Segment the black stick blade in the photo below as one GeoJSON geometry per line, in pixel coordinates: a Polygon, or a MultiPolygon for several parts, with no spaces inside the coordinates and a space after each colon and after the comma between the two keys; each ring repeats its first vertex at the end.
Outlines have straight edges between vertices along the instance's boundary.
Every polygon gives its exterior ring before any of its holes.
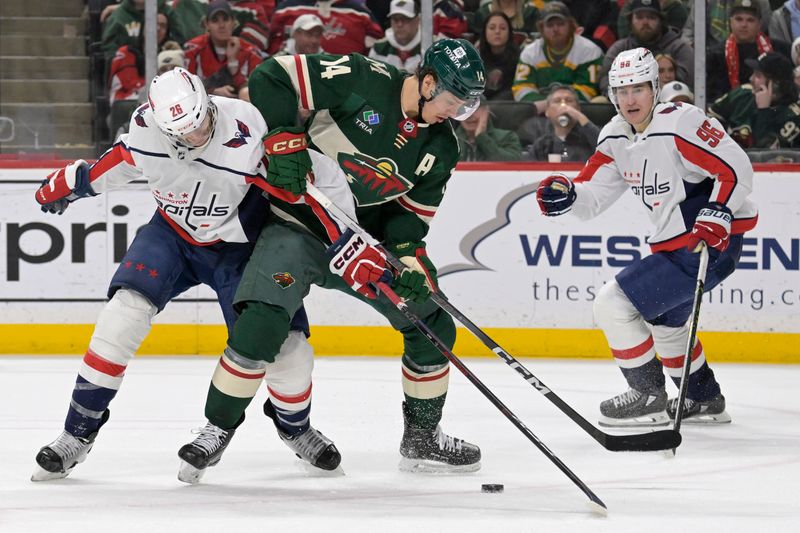
{"type": "Polygon", "coordinates": [[[677,448],[682,443],[682,438],[679,432],[672,429],[656,431],[649,433],[630,435],[607,435],[604,445],[608,450],[616,452],[621,451],[659,451],[677,448]]]}

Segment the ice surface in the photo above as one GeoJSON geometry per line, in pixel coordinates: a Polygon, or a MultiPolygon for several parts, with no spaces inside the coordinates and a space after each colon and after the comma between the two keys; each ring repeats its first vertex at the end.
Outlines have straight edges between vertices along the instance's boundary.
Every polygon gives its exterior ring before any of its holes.
{"type": "MultiPolygon", "coordinates": [[[[481,445],[484,465],[478,473],[452,476],[407,474],[397,471],[399,441],[402,429],[399,359],[319,358],[315,368],[313,424],[335,441],[343,456],[344,477],[310,474],[279,440],[270,421],[259,412],[265,396],[262,388],[220,464],[207,472],[200,485],[188,486],[176,481],[178,448],[193,438],[190,429],[204,424],[203,406],[214,358],[140,358],[130,364],[123,387],[111,406],[112,414],[88,458],[65,481],[30,483],[36,451],[60,433],[79,358],[0,357],[0,429],[2,448],[0,474],[0,532],[132,532],[279,531],[360,532],[586,532],[800,532],[800,410],[795,399],[800,376],[799,366],[714,365],[734,424],[702,428],[683,426],[684,442],[673,460],[660,453],[611,453],[602,448],[499,359],[466,359],[467,364],[610,508],[607,518],[589,512],[586,497],[453,368],[443,427],[448,432],[481,445]],[[481,493],[482,483],[503,483],[506,490],[500,494],[481,493]]],[[[595,423],[598,402],[626,388],[613,362],[526,360],[525,365],[566,401],[595,423]]]]}

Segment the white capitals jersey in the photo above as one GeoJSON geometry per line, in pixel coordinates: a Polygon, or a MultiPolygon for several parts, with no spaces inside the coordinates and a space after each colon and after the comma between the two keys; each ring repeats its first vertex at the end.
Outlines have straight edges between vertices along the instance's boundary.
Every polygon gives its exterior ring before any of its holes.
{"type": "Polygon", "coordinates": [[[221,241],[230,242],[254,242],[260,231],[268,205],[260,190],[250,184],[263,182],[266,171],[262,160],[264,153],[262,142],[267,126],[259,111],[249,103],[234,99],[210,96],[218,110],[213,135],[206,148],[190,150],[176,148],[158,128],[148,104],[143,104],[132,115],[129,133],[121,135],[117,142],[91,167],[90,177],[92,189],[99,194],[138,179],[146,179],[161,214],[175,231],[191,244],[206,245],[221,241]]]}
{"type": "Polygon", "coordinates": [[[689,104],[662,103],[656,106],[652,120],[644,132],[638,133],[618,114],[601,131],[596,151],[574,181],[577,195],[572,212],[582,219],[588,219],[598,215],[612,204],[629,188],[636,196],[654,224],[654,230],[648,241],[653,252],[675,250],[685,246],[699,210],[709,202],[717,202],[726,206],[733,213],[732,234],[740,234],[753,228],[757,220],[757,207],[748,198],[753,186],[753,170],[747,155],[726,133],[719,121],[707,117],[703,111],[689,104]]]}

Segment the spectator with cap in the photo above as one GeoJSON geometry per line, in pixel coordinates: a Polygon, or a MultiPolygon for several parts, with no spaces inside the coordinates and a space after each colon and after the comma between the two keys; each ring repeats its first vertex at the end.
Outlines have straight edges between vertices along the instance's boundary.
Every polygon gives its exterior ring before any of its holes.
{"type": "Polygon", "coordinates": [[[768,31],[771,38],[783,41],[789,43],[800,37],[800,0],[786,0],[781,6],[772,13],[768,31]]]}
{"type": "MultiPolygon", "coordinates": [[[[665,26],[674,28],[680,32],[686,23],[688,16],[688,8],[682,0],[660,0],[660,5],[661,13],[665,26]]],[[[619,38],[624,38],[629,36],[631,31],[630,18],[632,4],[631,0],[626,0],[620,12],[617,23],[618,34],[619,38]]]]}
{"type": "Polygon", "coordinates": [[[187,65],[188,70],[202,79],[209,94],[227,97],[238,98],[249,101],[247,81],[251,73],[263,60],[252,45],[233,35],[237,23],[230,5],[226,0],[215,0],[209,4],[205,21],[206,33],[190,40],[185,45],[187,65]]]}
{"type": "Polygon", "coordinates": [[[289,36],[292,25],[299,16],[306,14],[314,14],[321,19],[326,30],[323,34],[322,47],[325,51],[332,54],[367,53],[377,39],[381,39],[385,33],[369,9],[364,4],[362,0],[282,0],[273,13],[270,29],[270,41],[268,52],[272,55],[282,48],[284,43],[289,36]]]}
{"type": "MultiPolygon", "coordinates": [[[[578,95],[572,87],[567,85],[557,85],[551,89],[546,100],[545,122],[542,131],[528,131],[523,136],[534,139],[529,151],[533,160],[561,162],[572,161],[585,163],[595,151],[600,130],[598,126],[592,123],[581,110],[578,95]]],[[[542,129],[542,122],[528,121],[522,127],[523,131],[537,126],[542,129]]]]}
{"type": "Polygon", "coordinates": [[[308,13],[298,17],[294,22],[290,34],[290,38],[285,41],[284,49],[274,55],[314,54],[319,53],[324,53],[321,44],[324,31],[324,26],[320,18],[313,14],[308,13]]]}
{"type": "Polygon", "coordinates": [[[588,101],[597,96],[599,92],[598,86],[599,72],[603,55],[601,49],[588,39],[576,34],[577,24],[567,7],[561,1],[551,1],[544,5],[537,27],[542,36],[524,48],[521,52],[514,84],[512,88],[515,101],[534,102],[539,113],[544,113],[546,106],[545,98],[550,85],[557,83],[571,86],[582,101],[588,101]]]}
{"type": "Polygon", "coordinates": [[[752,71],[745,61],[749,59],[756,59],[763,53],[775,51],[789,57],[790,48],[788,43],[770,38],[761,31],[761,13],[759,4],[753,0],[735,0],[731,7],[729,20],[730,34],[724,42],[709,47],[707,54],[707,93],[709,101],[713,101],[731,90],[746,83],[752,75],[752,71]]]}
{"type": "MultiPolygon", "coordinates": [[[[270,17],[274,7],[274,0],[229,0],[237,24],[235,35],[253,45],[261,54],[266,55],[269,38],[270,17]]],[[[173,11],[180,22],[184,36],[188,40],[205,33],[204,20],[206,16],[209,0],[174,0],[171,2],[173,11]]]]}
{"type": "Polygon", "coordinates": [[[692,86],[694,73],[694,53],[691,44],[681,38],[680,34],[676,29],[665,26],[659,0],[631,0],[630,5],[631,11],[629,17],[631,28],[631,36],[616,41],[606,53],[603,63],[600,87],[604,93],[608,87],[608,73],[613,61],[620,52],[641,47],[649,49],[654,56],[661,54],[669,54],[677,63],[676,79],[692,86]]]}
{"type": "MultiPolygon", "coordinates": [[[[706,0],[706,44],[707,48],[725,41],[730,33],[729,21],[731,8],[735,0],[706,0]]],[[[682,31],[682,37],[689,42],[694,42],[695,31],[694,26],[694,1],[690,1],[688,17],[682,31]]],[[[770,0],[753,0],[759,7],[762,17],[762,32],[767,32],[769,27],[771,14],[770,0]]]]}
{"type": "Polygon", "coordinates": [[[513,100],[512,88],[520,52],[512,37],[510,20],[503,12],[491,13],[486,21],[477,46],[486,72],[486,83],[484,93],[488,100],[513,100]]]}
{"type": "Polygon", "coordinates": [[[768,52],[755,59],[747,59],[746,62],[753,72],[750,78],[750,85],[743,85],[731,91],[713,103],[709,109],[709,114],[718,118],[726,127],[729,134],[744,148],[795,148],[800,146],[800,105],[798,105],[798,90],[793,80],[792,65],[788,58],[776,52],[768,52]]]}
{"type": "Polygon", "coordinates": [[[672,102],[679,102],[683,103],[694,104],[694,95],[687,85],[678,81],[674,81],[664,84],[660,92],[660,100],[665,103],[672,102]]]}
{"type": "Polygon", "coordinates": [[[386,30],[384,38],[375,42],[369,53],[369,57],[389,64],[399,69],[410,73],[414,72],[421,61],[420,30],[420,21],[419,12],[414,0],[391,0],[389,15],[390,28],[386,30]]]}
{"type": "Polygon", "coordinates": [[[525,0],[490,0],[484,4],[476,11],[471,30],[475,35],[479,34],[484,25],[486,19],[491,13],[500,12],[505,13],[512,22],[512,28],[516,35],[516,40],[520,43],[527,39],[529,35],[537,30],[538,9],[532,3],[525,0]]]}
{"type": "Polygon", "coordinates": [[[455,131],[459,146],[459,157],[461,161],[516,161],[522,158],[522,148],[518,136],[510,130],[496,128],[492,123],[490,110],[485,97],[481,95],[479,108],[468,118],[458,123],[458,127],[455,131]]]}

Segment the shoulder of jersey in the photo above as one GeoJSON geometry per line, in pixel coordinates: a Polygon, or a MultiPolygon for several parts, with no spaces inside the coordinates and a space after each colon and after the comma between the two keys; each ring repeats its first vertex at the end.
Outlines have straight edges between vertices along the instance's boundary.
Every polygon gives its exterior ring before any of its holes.
{"type": "Polygon", "coordinates": [[[520,60],[533,65],[533,61],[538,60],[544,59],[543,47],[544,39],[537,39],[525,47],[522,51],[520,56],[520,60]]]}
{"type": "Polygon", "coordinates": [[[656,106],[654,113],[652,123],[649,129],[651,133],[678,133],[683,130],[690,128],[694,125],[694,129],[705,120],[706,116],[702,110],[690,104],[682,103],[679,105],[671,103],[661,103],[656,106]]]}
{"type": "Polygon", "coordinates": [[[265,135],[267,126],[260,112],[251,103],[236,99],[211,96],[212,101],[216,104],[218,110],[217,127],[220,134],[226,141],[235,137],[246,140],[249,136],[258,141],[265,135]]]}
{"type": "Polygon", "coordinates": [[[598,146],[604,141],[609,138],[623,137],[627,138],[631,130],[631,126],[626,122],[622,116],[618,113],[601,129],[598,139],[598,146]]]}
{"type": "Polygon", "coordinates": [[[574,43],[569,55],[572,56],[577,64],[581,64],[596,60],[602,56],[602,50],[592,41],[579,35],[575,37],[574,43]]]}

